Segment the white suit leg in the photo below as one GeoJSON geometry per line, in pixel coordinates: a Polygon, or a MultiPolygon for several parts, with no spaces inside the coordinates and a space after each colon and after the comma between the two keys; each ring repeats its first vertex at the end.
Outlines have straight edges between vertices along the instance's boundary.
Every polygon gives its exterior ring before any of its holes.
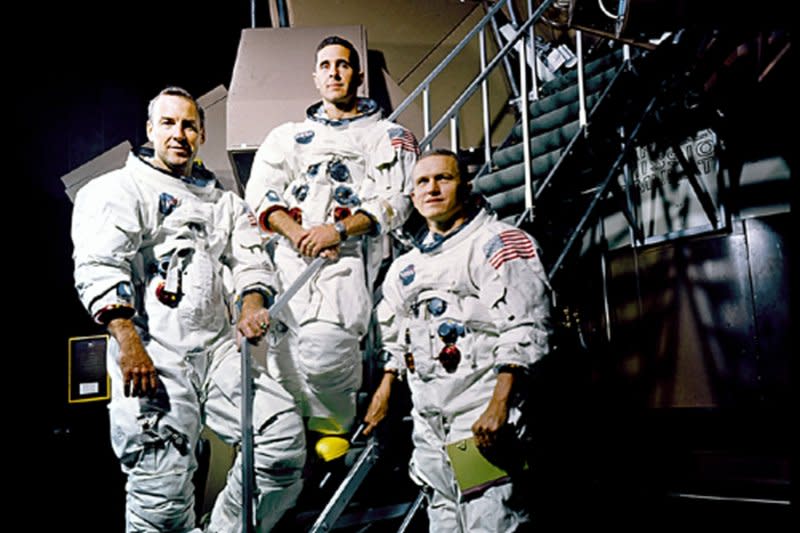
{"type": "Polygon", "coordinates": [[[517,510],[512,509],[509,505],[514,487],[511,482],[489,488],[477,498],[469,500],[461,504],[461,516],[464,522],[464,531],[481,533],[508,532],[520,531],[523,525],[528,524],[530,520],[528,513],[521,509],[517,510]]]}
{"type": "MultiPolygon", "coordinates": [[[[272,379],[268,378],[263,369],[256,367],[254,371],[255,397],[253,407],[254,453],[256,480],[259,497],[257,511],[258,531],[269,531],[285,512],[293,506],[302,488],[301,474],[305,462],[306,448],[302,420],[290,395],[272,379]]],[[[240,354],[231,341],[225,344],[216,355],[207,382],[206,424],[227,443],[233,445],[239,443],[241,438],[241,391],[240,354]]],[[[238,532],[241,525],[241,453],[228,474],[226,486],[219,495],[213,509],[209,530],[215,532],[238,532]]]]}
{"type": "Polygon", "coordinates": [[[413,440],[414,446],[410,468],[410,475],[417,484],[429,487],[427,512],[430,532],[489,533],[518,531],[521,526],[529,522],[529,515],[521,509],[512,509],[509,505],[513,488],[511,483],[489,488],[478,496],[463,501],[445,449],[445,442],[453,442],[472,435],[470,428],[483,409],[478,409],[462,415],[451,421],[446,421],[440,416],[421,417],[416,411],[412,411],[414,422],[413,440]]]}
{"type": "Polygon", "coordinates": [[[112,343],[108,365],[112,378],[112,399],[109,409],[112,446],[127,477],[126,531],[130,533],[185,532],[194,527],[194,489],[192,477],[197,465],[194,451],[200,433],[201,419],[197,389],[201,382],[191,362],[151,342],[147,347],[148,353],[158,362],[160,387],[153,398],[132,398],[124,396],[120,370],[116,360],[116,343],[112,343]]]}
{"type": "Polygon", "coordinates": [[[321,321],[313,321],[302,325],[299,330],[297,357],[298,366],[305,380],[305,392],[307,399],[310,419],[309,429],[335,434],[346,433],[352,425],[355,415],[355,395],[362,382],[361,355],[358,337],[352,333],[335,324],[321,321]]]}
{"type": "Polygon", "coordinates": [[[266,358],[267,374],[284,388],[294,399],[302,415],[308,417],[308,407],[303,379],[298,368],[297,358],[298,348],[297,328],[289,328],[279,333],[274,322],[268,334],[270,342],[266,358]]]}

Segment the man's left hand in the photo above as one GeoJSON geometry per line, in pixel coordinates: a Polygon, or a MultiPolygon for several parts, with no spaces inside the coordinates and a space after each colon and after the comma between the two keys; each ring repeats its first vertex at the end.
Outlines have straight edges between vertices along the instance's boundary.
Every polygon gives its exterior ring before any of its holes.
{"type": "Polygon", "coordinates": [[[478,447],[486,449],[492,446],[496,443],[500,429],[505,425],[508,417],[508,409],[505,402],[490,401],[487,408],[473,425],[472,429],[478,447]]]}

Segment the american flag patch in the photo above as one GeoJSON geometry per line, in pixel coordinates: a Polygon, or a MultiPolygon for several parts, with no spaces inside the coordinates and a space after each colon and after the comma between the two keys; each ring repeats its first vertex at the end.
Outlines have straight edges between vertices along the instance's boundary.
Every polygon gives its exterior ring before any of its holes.
{"type": "Polygon", "coordinates": [[[514,229],[504,231],[499,234],[494,236],[484,247],[484,253],[490,265],[496,269],[500,268],[505,262],[518,258],[523,259],[532,258],[536,256],[536,252],[531,240],[523,231],[514,229]]]}
{"type": "Polygon", "coordinates": [[[258,224],[257,218],[255,216],[252,211],[248,210],[246,214],[250,226],[256,227],[258,224]]]}
{"type": "Polygon", "coordinates": [[[395,148],[412,152],[419,156],[420,150],[417,141],[413,134],[408,130],[404,128],[393,128],[387,131],[392,145],[395,148]]]}

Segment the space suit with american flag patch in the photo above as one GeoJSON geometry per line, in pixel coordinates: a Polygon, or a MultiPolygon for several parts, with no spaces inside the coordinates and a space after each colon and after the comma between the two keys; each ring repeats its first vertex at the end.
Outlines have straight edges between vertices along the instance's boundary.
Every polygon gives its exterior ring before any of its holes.
{"type": "Polygon", "coordinates": [[[387,272],[378,311],[384,348],[390,354],[385,369],[396,373],[408,382],[412,397],[413,441],[415,446],[410,467],[411,476],[419,484],[430,488],[428,512],[431,531],[514,531],[527,520],[526,514],[507,505],[513,490],[511,482],[501,482],[465,500],[445,446],[472,437],[472,427],[486,408],[493,394],[498,370],[511,367],[525,371],[548,352],[550,301],[549,286],[536,243],[530,235],[497,219],[496,214],[480,208],[467,222],[443,238],[429,232],[414,249],[398,258],[387,272]]]}
{"type": "MultiPolygon", "coordinates": [[[[196,167],[192,176],[176,176],[149,163],[149,154],[130,154],[124,167],[92,180],[77,194],[72,221],[76,288],[83,304],[97,322],[105,325],[112,318],[131,318],[158,373],[158,390],[151,397],[128,396],[120,363],[121,351],[116,339],[111,339],[106,357],[112,392],[109,406],[111,444],[127,477],[126,532],[190,531],[195,522],[193,477],[199,467],[195,451],[204,425],[231,446],[241,444],[241,361],[230,316],[228,288],[241,294],[253,289],[265,294],[279,288],[272,263],[263,250],[252,212],[234,193],[220,189],[213,175],[196,167]]],[[[259,494],[256,512],[260,531],[268,531],[297,499],[303,484],[301,474],[307,453],[301,416],[290,395],[258,367],[254,369],[253,409],[255,480],[259,494]]],[[[209,531],[239,531],[242,519],[241,453],[237,455],[224,489],[218,495],[210,518],[209,531]]]]}
{"type": "MultiPolygon", "coordinates": [[[[246,200],[263,222],[274,209],[284,209],[305,228],[334,223],[358,212],[367,214],[373,221],[373,232],[362,241],[352,239],[341,244],[339,259],[324,266],[289,303],[288,310],[279,317],[287,327],[282,338],[273,340],[268,355],[269,372],[294,395],[310,420],[309,428],[323,433],[340,434],[349,430],[355,415],[355,394],[361,383],[360,339],[366,334],[372,310],[372,287],[384,255],[387,234],[402,225],[410,213],[411,172],[419,151],[416,140],[410,131],[382,118],[379,107],[372,99],[358,98],[356,117],[338,120],[327,118],[321,102],[309,107],[305,121],[285,123],[271,131],[256,153],[246,190],[246,200]]],[[[275,248],[275,262],[282,282],[288,287],[306,267],[310,259],[302,256],[285,237],[280,237],[275,248]]]]}

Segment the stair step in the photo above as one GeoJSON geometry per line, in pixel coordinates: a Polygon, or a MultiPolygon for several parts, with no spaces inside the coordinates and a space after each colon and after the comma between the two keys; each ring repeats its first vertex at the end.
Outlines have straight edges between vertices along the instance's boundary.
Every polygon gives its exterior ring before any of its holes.
{"type": "MultiPolygon", "coordinates": [[[[584,75],[586,79],[604,70],[611,68],[615,65],[619,65],[622,59],[622,53],[620,49],[592,61],[588,63],[584,66],[584,75]]],[[[575,69],[541,86],[541,93],[544,95],[551,95],[573,84],[577,83],[577,70],[575,69]]]]}
{"type": "MultiPolygon", "coordinates": [[[[576,101],[538,117],[529,122],[531,135],[532,137],[539,136],[546,133],[577,120],[579,115],[579,103],[576,99],[576,101]]],[[[522,127],[519,123],[512,128],[511,140],[519,142],[522,137],[522,127]]],[[[587,96],[586,103],[588,109],[590,109],[598,102],[600,95],[599,91],[595,93],[587,96]]]]}
{"type": "MultiPolygon", "coordinates": [[[[572,139],[579,129],[579,121],[576,119],[558,128],[536,136],[530,141],[531,151],[531,157],[535,158],[553,150],[563,147],[572,139]]],[[[519,143],[497,151],[493,157],[493,163],[497,168],[502,169],[523,161],[523,144],[519,143]]]]}
{"type": "MultiPolygon", "coordinates": [[[[498,192],[505,191],[522,184],[524,180],[524,163],[520,162],[519,163],[483,176],[475,179],[472,184],[473,191],[487,195],[494,194],[498,192]]],[[[534,179],[540,179],[546,177],[550,171],[557,162],[563,151],[561,147],[555,149],[532,159],[532,167],[534,179]]]]}
{"type": "MultiPolygon", "coordinates": [[[[529,107],[531,117],[535,118],[540,115],[554,110],[574,102],[578,100],[578,90],[577,79],[574,83],[564,88],[559,91],[532,102],[529,107]]],[[[587,94],[601,91],[615,75],[619,67],[619,64],[613,64],[608,68],[603,70],[590,77],[587,76],[585,85],[587,94]]]]}

